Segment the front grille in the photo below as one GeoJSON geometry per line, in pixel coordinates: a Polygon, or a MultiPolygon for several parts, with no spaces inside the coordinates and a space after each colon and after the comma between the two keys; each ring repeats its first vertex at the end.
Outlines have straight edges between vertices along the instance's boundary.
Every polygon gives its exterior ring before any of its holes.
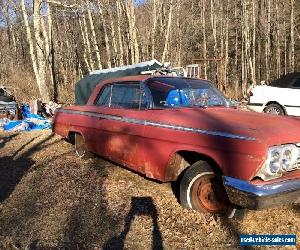
{"type": "MultiPolygon", "coordinates": [[[[299,170],[300,168],[300,154],[297,159],[294,163],[290,170],[288,171],[292,171],[299,170]]],[[[296,145],[299,149],[300,151],[300,143],[297,143],[296,145]]]]}
{"type": "Polygon", "coordinates": [[[289,171],[292,171],[300,169],[300,156],[295,162],[292,167],[289,171]]]}

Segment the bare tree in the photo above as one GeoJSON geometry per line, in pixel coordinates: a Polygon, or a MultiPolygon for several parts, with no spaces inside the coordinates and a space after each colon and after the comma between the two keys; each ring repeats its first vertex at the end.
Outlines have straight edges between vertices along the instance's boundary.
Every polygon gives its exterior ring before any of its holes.
{"type": "Polygon", "coordinates": [[[105,41],[106,54],[107,60],[107,65],[109,69],[111,66],[111,51],[110,44],[107,31],[106,23],[101,6],[99,6],[99,11],[102,23],[103,30],[105,41]]]}
{"type": "Polygon", "coordinates": [[[10,78],[11,72],[25,72],[34,78],[42,99],[49,100],[52,93],[56,92],[59,97],[73,92],[74,83],[83,76],[96,69],[112,67],[157,58],[163,61],[169,60],[174,64],[184,66],[191,63],[194,58],[209,59],[202,61],[202,76],[213,81],[226,93],[240,97],[245,94],[250,83],[277,78],[283,73],[300,70],[300,2],[293,0],[242,0],[234,1],[208,0],[190,0],[186,1],[176,0],[147,0],[138,3],[133,0],[38,0],[31,1],[0,0],[0,20],[2,24],[0,32],[0,78],[10,78]],[[63,93],[64,88],[70,88],[63,93]]]}
{"type": "MultiPolygon", "coordinates": [[[[97,69],[102,69],[101,59],[100,52],[97,41],[97,39],[95,31],[94,23],[91,11],[92,5],[92,3],[88,1],[87,5],[87,10],[90,27],[91,28],[92,40],[93,47],[96,55],[97,69]]],[[[110,60],[107,61],[110,63],[110,60]]],[[[110,64],[107,65],[110,67],[110,64]]]]}
{"type": "Polygon", "coordinates": [[[295,28],[295,23],[294,16],[295,8],[294,10],[295,4],[295,0],[290,0],[291,9],[290,22],[290,71],[292,71],[293,72],[295,68],[295,34],[294,36],[295,28]]]}
{"type": "Polygon", "coordinates": [[[117,16],[117,24],[118,36],[119,54],[119,64],[122,65],[124,64],[124,56],[123,41],[121,33],[122,14],[122,10],[120,0],[116,0],[117,16]]]}
{"type": "Polygon", "coordinates": [[[170,5],[169,3],[170,9],[169,7],[168,21],[166,29],[164,43],[164,47],[161,60],[163,62],[165,62],[166,56],[168,52],[169,44],[170,35],[171,29],[172,20],[173,8],[174,8],[173,6],[174,0],[170,0],[170,5]]]}
{"type": "MultiPolygon", "coordinates": [[[[205,16],[206,12],[206,2],[207,1],[203,0],[201,2],[201,18],[202,26],[203,44],[203,50],[202,55],[203,53],[203,58],[206,59],[207,57],[207,52],[206,29],[206,20],[205,16]]],[[[204,61],[204,78],[207,79],[207,63],[208,62],[204,61]]]]}
{"type": "Polygon", "coordinates": [[[132,56],[132,62],[134,63],[138,63],[139,61],[139,47],[137,39],[136,19],[135,14],[135,10],[133,0],[127,0],[127,3],[125,4],[127,19],[128,19],[129,37],[131,50],[132,56]]]}
{"type": "Polygon", "coordinates": [[[43,101],[48,102],[50,99],[48,88],[46,82],[46,65],[47,67],[46,59],[44,54],[45,44],[45,30],[43,33],[42,26],[42,22],[44,22],[42,14],[42,0],[33,0],[33,26],[34,40],[31,34],[31,30],[29,24],[28,17],[25,4],[25,0],[21,0],[21,4],[24,21],[27,36],[27,40],[29,44],[31,58],[35,76],[40,93],[41,97],[43,101]]]}

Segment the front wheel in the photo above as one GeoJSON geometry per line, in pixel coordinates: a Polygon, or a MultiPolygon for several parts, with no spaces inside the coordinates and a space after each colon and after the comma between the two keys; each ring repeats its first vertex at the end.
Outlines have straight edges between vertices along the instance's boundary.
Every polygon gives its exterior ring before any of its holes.
{"type": "Polygon", "coordinates": [[[184,207],[188,207],[193,209],[199,212],[205,213],[209,213],[228,217],[229,218],[233,218],[236,212],[236,210],[230,202],[227,195],[225,188],[223,184],[221,176],[215,173],[211,167],[207,162],[199,161],[194,164],[186,170],[181,181],[180,186],[180,199],[181,203],[184,207]]]}

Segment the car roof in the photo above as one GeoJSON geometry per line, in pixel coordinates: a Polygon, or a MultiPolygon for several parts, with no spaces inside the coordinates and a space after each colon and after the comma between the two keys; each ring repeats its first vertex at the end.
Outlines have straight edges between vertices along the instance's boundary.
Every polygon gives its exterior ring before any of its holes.
{"type": "MultiPolygon", "coordinates": [[[[120,83],[120,84],[128,82],[140,82],[148,79],[163,78],[167,78],[194,79],[196,78],[181,77],[164,75],[137,75],[133,76],[128,76],[117,78],[112,78],[102,81],[98,84],[97,84],[90,97],[87,103],[88,105],[92,105],[97,97],[99,93],[99,92],[104,86],[104,85],[112,83],[120,83]]],[[[203,81],[210,83],[208,80],[203,79],[196,79],[203,81]]]]}
{"type": "Polygon", "coordinates": [[[151,78],[151,75],[137,75],[133,76],[128,76],[116,78],[112,78],[102,81],[101,84],[111,83],[116,82],[120,82],[120,83],[124,82],[133,81],[143,81],[149,78],[151,78]]]}
{"type": "Polygon", "coordinates": [[[295,80],[296,80],[300,78],[300,72],[292,72],[294,73],[289,73],[285,75],[283,75],[279,78],[270,82],[269,85],[270,86],[279,87],[288,88],[292,86],[295,80]]]}
{"type": "MultiPolygon", "coordinates": [[[[138,81],[138,82],[146,80],[152,78],[175,78],[190,79],[194,79],[196,78],[181,77],[165,75],[137,75],[133,76],[128,76],[116,78],[113,78],[105,80],[100,83],[102,85],[109,83],[113,83],[117,82],[120,83],[125,82],[123,83],[130,81],[134,81],[132,82],[138,81]]],[[[198,79],[197,77],[197,80],[209,81],[208,80],[202,79],[198,79]]]]}

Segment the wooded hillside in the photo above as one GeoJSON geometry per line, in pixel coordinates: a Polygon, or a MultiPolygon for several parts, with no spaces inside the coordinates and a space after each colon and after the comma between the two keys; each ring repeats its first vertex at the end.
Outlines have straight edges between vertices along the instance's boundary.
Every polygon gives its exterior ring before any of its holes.
{"type": "Polygon", "coordinates": [[[73,86],[78,79],[94,70],[136,63],[155,58],[163,62],[170,61],[173,66],[184,66],[192,63],[194,59],[210,59],[201,61],[202,76],[216,83],[218,87],[230,96],[240,97],[244,94],[250,84],[275,78],[286,73],[300,70],[300,0],[239,0],[235,1],[225,0],[146,0],[142,1],[122,0],[0,0],[0,84],[15,86],[26,96],[35,97],[41,96],[44,101],[52,99],[71,103],[73,99],[73,86]]]}

